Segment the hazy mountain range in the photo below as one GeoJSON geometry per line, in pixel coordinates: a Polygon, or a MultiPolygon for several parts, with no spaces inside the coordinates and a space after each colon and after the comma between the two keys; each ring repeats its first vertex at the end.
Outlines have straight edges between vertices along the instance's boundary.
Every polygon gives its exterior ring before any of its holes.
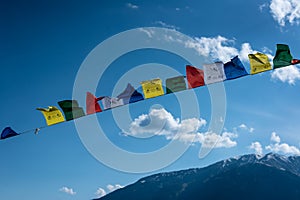
{"type": "Polygon", "coordinates": [[[123,199],[138,200],[157,200],[161,199],[166,200],[183,200],[216,199],[244,200],[271,199],[278,199],[300,200],[300,156],[283,156],[276,154],[268,154],[263,156],[251,154],[232,158],[221,161],[204,168],[198,168],[158,174],[153,175],[143,178],[132,184],[108,194],[100,199],[103,200],[119,200],[123,199]]]}

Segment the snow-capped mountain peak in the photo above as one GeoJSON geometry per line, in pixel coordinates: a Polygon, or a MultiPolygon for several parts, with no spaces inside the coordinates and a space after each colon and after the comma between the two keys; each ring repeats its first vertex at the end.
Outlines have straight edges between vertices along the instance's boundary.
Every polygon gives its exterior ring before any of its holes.
{"type": "Polygon", "coordinates": [[[219,163],[222,167],[222,171],[228,169],[232,167],[237,167],[242,166],[248,164],[260,164],[274,167],[278,169],[290,171],[290,172],[299,176],[300,176],[300,157],[298,156],[288,156],[271,153],[263,155],[254,154],[246,155],[239,157],[235,158],[231,158],[224,160],[219,163]]]}

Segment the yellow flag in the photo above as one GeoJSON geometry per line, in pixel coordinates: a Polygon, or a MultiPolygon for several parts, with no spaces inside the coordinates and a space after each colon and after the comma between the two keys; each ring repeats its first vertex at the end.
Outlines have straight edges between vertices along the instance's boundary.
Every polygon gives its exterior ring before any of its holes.
{"type": "Polygon", "coordinates": [[[37,110],[41,111],[45,118],[46,122],[48,126],[61,122],[65,121],[64,117],[61,112],[57,107],[53,106],[48,106],[48,108],[47,109],[43,108],[37,108],[37,110]]]}
{"type": "Polygon", "coordinates": [[[145,99],[152,98],[157,96],[164,95],[164,93],[162,85],[162,80],[160,79],[152,79],[154,80],[150,80],[141,82],[142,88],[144,93],[145,99]]]}
{"type": "Polygon", "coordinates": [[[259,53],[254,54],[250,54],[248,55],[250,62],[250,74],[255,74],[266,71],[271,70],[272,68],[268,58],[267,55],[263,54],[258,52],[259,53]]]}

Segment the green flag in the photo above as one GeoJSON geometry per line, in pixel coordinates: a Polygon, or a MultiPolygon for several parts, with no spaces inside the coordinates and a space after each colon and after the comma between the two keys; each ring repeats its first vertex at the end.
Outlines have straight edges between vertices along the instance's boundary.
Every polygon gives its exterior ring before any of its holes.
{"type": "Polygon", "coordinates": [[[184,76],[176,76],[178,77],[174,77],[172,78],[166,79],[166,82],[167,94],[170,93],[176,92],[184,90],[186,90],[186,84],[184,78],[184,76]]]}
{"type": "Polygon", "coordinates": [[[273,60],[274,69],[282,67],[291,65],[292,60],[292,56],[290,52],[289,46],[284,44],[277,44],[277,48],[275,56],[273,60]]]}
{"type": "Polygon", "coordinates": [[[65,100],[58,102],[59,105],[63,111],[65,115],[65,117],[67,121],[84,116],[85,114],[83,110],[83,108],[79,107],[78,102],[75,100],[65,100]]]}

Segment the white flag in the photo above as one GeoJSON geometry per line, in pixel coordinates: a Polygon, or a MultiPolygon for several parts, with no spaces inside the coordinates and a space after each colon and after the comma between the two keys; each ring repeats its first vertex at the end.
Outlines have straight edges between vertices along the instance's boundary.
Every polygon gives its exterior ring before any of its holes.
{"type": "Polygon", "coordinates": [[[207,64],[203,64],[203,65],[204,72],[205,84],[210,84],[223,81],[227,78],[226,77],[224,71],[224,64],[221,62],[215,62],[217,63],[207,64]]]}
{"type": "Polygon", "coordinates": [[[120,106],[124,105],[123,99],[120,99],[108,97],[105,97],[101,100],[104,108],[104,110],[120,106]]]}

